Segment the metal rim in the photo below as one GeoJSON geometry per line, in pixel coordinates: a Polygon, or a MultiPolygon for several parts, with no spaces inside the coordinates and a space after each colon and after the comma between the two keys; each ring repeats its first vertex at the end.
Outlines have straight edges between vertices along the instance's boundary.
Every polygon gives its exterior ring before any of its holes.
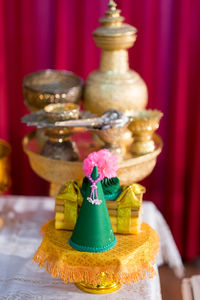
{"type": "MultiPolygon", "coordinates": [[[[69,88],[63,89],[63,91],[62,92],[58,92],[58,94],[65,93],[69,90],[83,85],[83,79],[74,73],[70,71],[64,70],[48,69],[44,69],[46,70],[35,71],[37,72],[30,73],[24,77],[23,82],[23,88],[29,89],[30,90],[34,92],[41,92],[39,89],[35,88],[32,87],[29,81],[31,81],[29,80],[35,76],[38,76],[44,74],[44,76],[49,73],[50,74],[62,74],[66,76],[73,76],[77,82],[76,84],[69,88]]],[[[52,95],[56,93],[45,91],[42,93],[52,94],[52,95]]]]}

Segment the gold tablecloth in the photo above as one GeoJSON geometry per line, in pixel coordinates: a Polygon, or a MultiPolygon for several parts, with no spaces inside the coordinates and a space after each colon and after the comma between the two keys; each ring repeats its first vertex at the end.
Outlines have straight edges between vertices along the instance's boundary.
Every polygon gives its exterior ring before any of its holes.
{"type": "Polygon", "coordinates": [[[55,230],[54,220],[51,220],[45,223],[41,229],[44,235],[43,240],[33,259],[40,267],[46,267],[46,271],[50,273],[54,277],[59,277],[64,280],[65,283],[70,282],[87,282],[93,284],[98,284],[101,279],[101,273],[104,272],[104,279],[107,281],[114,281],[123,284],[134,282],[144,279],[154,277],[156,273],[153,266],[159,250],[159,237],[156,231],[145,223],[142,223],[141,232],[137,235],[124,235],[116,234],[117,242],[116,246],[108,251],[101,253],[96,253],[80,252],[72,248],[68,243],[68,241],[73,231],[59,230],[55,230]]]}

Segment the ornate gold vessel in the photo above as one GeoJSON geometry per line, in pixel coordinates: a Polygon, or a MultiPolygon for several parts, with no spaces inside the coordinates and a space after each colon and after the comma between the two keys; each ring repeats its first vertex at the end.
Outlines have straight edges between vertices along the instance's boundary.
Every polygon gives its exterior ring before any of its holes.
{"type": "Polygon", "coordinates": [[[131,152],[135,155],[142,155],[153,152],[155,150],[156,146],[153,137],[154,132],[158,129],[160,120],[162,118],[163,114],[161,111],[148,109],[149,110],[145,110],[138,112],[134,113],[133,118],[128,127],[132,133],[134,141],[133,142],[131,146],[131,152]]]}
{"type": "Polygon", "coordinates": [[[10,160],[11,146],[6,141],[2,140],[0,140],[0,194],[4,193],[5,192],[9,189],[11,185],[10,170],[10,160]]]}
{"type": "Polygon", "coordinates": [[[41,109],[45,107],[46,105],[56,103],[79,103],[82,93],[82,79],[72,72],[66,71],[54,70],[49,69],[40,71],[31,73],[24,77],[23,84],[23,90],[25,102],[30,111],[36,111],[41,109]]]}
{"type": "Polygon", "coordinates": [[[101,27],[97,28],[93,33],[93,35],[96,45],[102,49],[100,65],[99,70],[92,72],[86,80],[84,92],[84,105],[86,109],[97,114],[101,114],[106,110],[114,108],[126,112],[130,110],[139,110],[144,109],[147,103],[148,94],[146,85],[138,73],[129,69],[128,56],[128,48],[132,47],[136,39],[136,28],[127,24],[123,23],[124,18],[120,14],[120,10],[116,9],[116,5],[114,1],[109,1],[108,7],[109,7],[105,17],[100,19],[101,27]]]}

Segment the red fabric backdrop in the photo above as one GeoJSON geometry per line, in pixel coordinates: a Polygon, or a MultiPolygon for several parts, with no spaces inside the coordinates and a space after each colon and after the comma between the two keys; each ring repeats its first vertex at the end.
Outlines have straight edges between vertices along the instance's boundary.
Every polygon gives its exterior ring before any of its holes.
{"type": "MultiPolygon", "coordinates": [[[[149,100],[148,107],[161,109],[165,115],[161,122],[159,132],[164,141],[164,149],[158,160],[158,164],[150,177],[145,182],[148,190],[146,198],[152,200],[161,210],[165,216],[171,228],[178,246],[185,258],[194,258],[200,251],[200,194],[198,186],[199,182],[200,156],[200,121],[198,117],[200,102],[200,41],[199,37],[200,23],[200,0],[122,0],[117,3],[122,10],[127,22],[138,28],[138,38],[134,47],[130,51],[130,66],[140,73],[148,85],[149,93],[149,100]]],[[[48,193],[48,185],[33,173],[26,157],[22,150],[21,143],[22,137],[31,129],[20,123],[20,119],[27,111],[23,102],[22,89],[22,80],[25,75],[36,70],[48,68],[66,69],[75,72],[85,79],[92,70],[98,67],[100,50],[96,48],[91,33],[98,25],[98,20],[105,12],[107,0],[18,0],[0,0],[0,137],[9,141],[12,146],[12,194],[43,195],[48,193]]]]}

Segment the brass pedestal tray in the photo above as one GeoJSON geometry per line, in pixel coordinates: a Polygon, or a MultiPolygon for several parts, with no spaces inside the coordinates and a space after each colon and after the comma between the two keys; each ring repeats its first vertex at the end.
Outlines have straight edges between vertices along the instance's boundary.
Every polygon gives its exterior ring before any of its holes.
{"type": "Polygon", "coordinates": [[[81,252],[73,249],[68,243],[72,231],[56,230],[53,219],[43,225],[41,231],[44,235],[43,240],[39,248],[32,259],[41,267],[46,267],[46,271],[54,277],[60,277],[65,283],[70,282],[76,283],[77,287],[90,293],[109,293],[119,288],[123,284],[127,284],[141,280],[154,277],[156,274],[154,267],[159,248],[159,236],[155,230],[145,223],[141,224],[141,232],[137,235],[116,235],[117,243],[115,247],[103,253],[97,253],[81,252]]]}
{"type": "MultiPolygon", "coordinates": [[[[37,174],[44,179],[52,183],[51,196],[55,196],[59,190],[60,186],[71,180],[81,180],[84,176],[82,169],[83,165],[82,161],[90,152],[97,151],[101,148],[97,141],[93,140],[88,132],[78,132],[73,134],[72,140],[78,141],[77,145],[79,154],[79,161],[68,161],[52,159],[41,155],[41,151],[45,142],[45,136],[42,140],[41,135],[38,139],[35,131],[33,131],[23,138],[23,148],[28,156],[32,168],[35,172],[37,174]]],[[[157,158],[161,151],[163,146],[161,138],[158,135],[154,134],[153,139],[156,146],[153,152],[140,156],[135,156],[129,153],[124,159],[119,162],[119,168],[117,174],[122,185],[128,185],[134,182],[139,182],[149,175],[153,170],[155,166],[157,158]]]]}

